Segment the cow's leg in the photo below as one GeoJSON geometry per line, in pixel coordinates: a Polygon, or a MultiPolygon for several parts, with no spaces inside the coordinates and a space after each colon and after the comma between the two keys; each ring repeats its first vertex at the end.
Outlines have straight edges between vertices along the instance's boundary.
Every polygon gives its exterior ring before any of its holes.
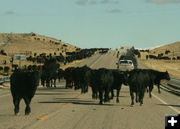
{"type": "Polygon", "coordinates": [[[113,88],[111,90],[111,99],[113,99],[114,95],[113,88]]]}
{"type": "Polygon", "coordinates": [[[53,79],[51,79],[50,82],[50,87],[52,87],[53,83],[53,79]]]}
{"type": "Polygon", "coordinates": [[[136,93],[136,103],[140,102],[139,101],[139,96],[137,91],[136,93]]]}
{"type": "Polygon", "coordinates": [[[107,89],[105,89],[104,98],[104,102],[108,102],[108,98],[107,89]]]}
{"type": "Polygon", "coordinates": [[[72,82],[70,80],[66,80],[66,89],[71,88],[72,88],[72,82]]]}
{"type": "Polygon", "coordinates": [[[23,98],[26,105],[25,111],[25,115],[29,115],[30,111],[31,113],[30,105],[31,99],[27,97],[25,97],[23,98]]]}
{"type": "Polygon", "coordinates": [[[147,87],[147,92],[148,94],[149,90],[147,87]]]}
{"type": "Polygon", "coordinates": [[[98,98],[97,93],[98,92],[96,88],[93,86],[91,87],[92,91],[92,97],[93,99],[97,99],[98,98]]]}
{"type": "Polygon", "coordinates": [[[95,98],[98,99],[98,91],[96,91],[95,94],[95,98]]]}
{"type": "Polygon", "coordinates": [[[107,99],[106,96],[106,89],[105,91],[103,99],[105,103],[106,102],[108,101],[105,99],[107,99]]]}
{"type": "Polygon", "coordinates": [[[152,97],[151,93],[153,89],[153,85],[149,86],[149,97],[151,98],[152,97]]]}
{"type": "Polygon", "coordinates": [[[54,80],[54,87],[56,87],[56,77],[54,80]]]}
{"type": "Polygon", "coordinates": [[[108,102],[110,100],[109,97],[109,89],[107,87],[105,90],[104,98],[104,102],[108,102]]]}
{"type": "Polygon", "coordinates": [[[68,87],[68,83],[69,83],[67,79],[66,80],[66,88],[65,86],[66,90],[68,87]]]}
{"type": "Polygon", "coordinates": [[[130,89],[131,102],[131,106],[135,105],[134,104],[134,95],[132,90],[130,89]]]}
{"type": "Polygon", "coordinates": [[[95,91],[93,87],[91,87],[92,91],[92,98],[95,99],[95,91]]]}
{"type": "Polygon", "coordinates": [[[18,96],[13,96],[13,100],[14,106],[15,107],[14,110],[15,115],[17,115],[19,111],[19,105],[21,98],[17,97],[18,96]]]}
{"type": "Polygon", "coordinates": [[[122,85],[122,83],[118,89],[117,87],[117,96],[116,103],[119,103],[119,96],[122,85]]]}
{"type": "Polygon", "coordinates": [[[145,90],[142,89],[139,95],[140,106],[142,106],[143,102],[144,94],[145,90]]]}
{"type": "Polygon", "coordinates": [[[120,89],[117,89],[117,95],[116,93],[117,98],[116,99],[116,103],[119,103],[119,97],[120,89]]]}
{"type": "Polygon", "coordinates": [[[44,88],[45,85],[44,84],[44,79],[41,79],[41,84],[44,88]]]}
{"type": "Polygon", "coordinates": [[[141,94],[140,92],[139,97],[140,106],[142,106],[143,103],[142,98],[143,100],[142,96],[142,92],[141,94]]]}
{"type": "Polygon", "coordinates": [[[160,84],[158,83],[157,87],[158,85],[158,93],[160,94],[161,93],[160,90],[160,84]]]}
{"type": "Polygon", "coordinates": [[[76,85],[74,81],[71,80],[69,87],[69,88],[73,88],[73,85],[75,88],[75,84],[76,85]]]}
{"type": "Polygon", "coordinates": [[[75,86],[75,82],[73,81],[71,81],[70,84],[70,88],[74,88],[72,87],[75,86]]]}
{"type": "Polygon", "coordinates": [[[103,98],[103,91],[101,90],[99,90],[99,97],[100,101],[99,104],[102,104],[103,98]]]}
{"type": "Polygon", "coordinates": [[[98,99],[99,94],[98,93],[98,89],[94,88],[96,89],[94,89],[95,99],[98,99]]]}
{"type": "Polygon", "coordinates": [[[67,86],[65,87],[69,88],[73,88],[73,82],[70,80],[67,81],[67,86]]]}
{"type": "Polygon", "coordinates": [[[46,87],[50,87],[50,80],[46,80],[46,87]]]}
{"type": "Polygon", "coordinates": [[[88,91],[88,84],[84,84],[85,93],[89,92],[88,91]]]}

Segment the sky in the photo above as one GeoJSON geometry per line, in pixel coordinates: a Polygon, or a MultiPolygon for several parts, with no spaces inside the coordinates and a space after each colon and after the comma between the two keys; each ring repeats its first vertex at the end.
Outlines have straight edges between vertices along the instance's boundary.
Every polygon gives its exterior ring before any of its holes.
{"type": "Polygon", "coordinates": [[[83,48],[106,47],[115,48],[121,46],[133,46],[137,48],[146,48],[158,46],[180,41],[180,0],[0,0],[0,33],[28,33],[33,32],[42,35],[55,38],[79,47],[83,48]]]}

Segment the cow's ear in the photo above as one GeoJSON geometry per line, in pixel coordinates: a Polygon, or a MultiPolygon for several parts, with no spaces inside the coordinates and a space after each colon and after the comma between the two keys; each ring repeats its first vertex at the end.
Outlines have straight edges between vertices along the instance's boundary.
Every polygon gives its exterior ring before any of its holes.
{"type": "Polygon", "coordinates": [[[168,73],[167,69],[166,68],[166,73],[168,73]]]}

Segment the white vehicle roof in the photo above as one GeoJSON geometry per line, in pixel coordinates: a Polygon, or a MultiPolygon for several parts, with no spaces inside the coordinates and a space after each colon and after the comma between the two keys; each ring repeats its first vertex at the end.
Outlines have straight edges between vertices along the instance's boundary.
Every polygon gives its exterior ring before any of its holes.
{"type": "Polygon", "coordinates": [[[133,63],[132,60],[119,60],[119,62],[129,63],[133,63]]]}

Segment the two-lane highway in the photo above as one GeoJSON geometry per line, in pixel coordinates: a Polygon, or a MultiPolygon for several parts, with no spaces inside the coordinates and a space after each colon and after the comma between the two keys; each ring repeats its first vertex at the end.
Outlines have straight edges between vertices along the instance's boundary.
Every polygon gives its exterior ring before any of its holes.
{"type": "MultiPolygon", "coordinates": [[[[20,111],[19,116],[14,116],[13,111],[13,105],[11,96],[8,88],[4,89],[0,89],[0,100],[1,104],[0,109],[0,129],[163,129],[165,125],[165,114],[175,114],[180,113],[180,98],[174,95],[162,90],[161,94],[158,94],[157,87],[153,88],[153,97],[149,98],[148,94],[146,93],[143,106],[140,106],[136,103],[134,107],[130,107],[131,100],[129,93],[129,86],[122,86],[120,93],[120,103],[116,103],[114,98],[111,102],[103,105],[99,105],[99,100],[93,100],[91,97],[91,90],[89,87],[89,92],[86,94],[81,94],[79,90],[75,91],[72,89],[64,89],[65,81],[60,82],[62,83],[58,83],[57,88],[49,88],[39,87],[37,91],[35,96],[32,101],[31,106],[32,113],[28,116],[24,115],[25,104],[21,100],[20,111]]],[[[87,65],[92,68],[97,69],[103,67],[113,69],[115,69],[117,60],[116,55],[116,51],[109,51],[107,54],[95,55],[84,62],[82,62],[79,66],[87,65]]]]}

